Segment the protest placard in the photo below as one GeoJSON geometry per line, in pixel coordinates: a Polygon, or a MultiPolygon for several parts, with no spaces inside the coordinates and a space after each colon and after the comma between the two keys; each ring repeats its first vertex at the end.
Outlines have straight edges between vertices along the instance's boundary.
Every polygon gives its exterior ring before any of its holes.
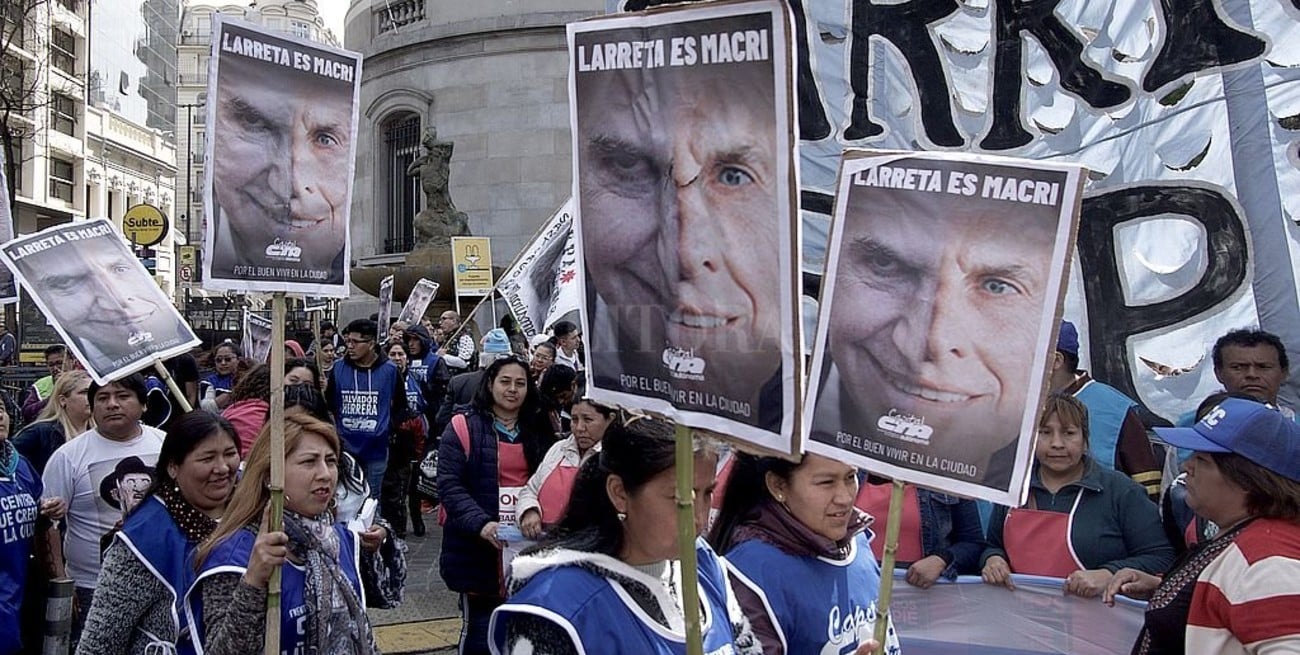
{"type": "Polygon", "coordinates": [[[270,317],[246,308],[244,311],[243,330],[241,349],[247,358],[257,363],[267,363],[272,345],[272,335],[273,325],[270,317]]]}
{"type": "Polygon", "coordinates": [[[11,240],[0,249],[1,258],[95,380],[102,383],[151,366],[154,361],[186,352],[201,343],[111,223],[103,218],[55,225],[37,233],[11,240]]]}
{"type": "Polygon", "coordinates": [[[696,8],[599,18],[569,25],[571,118],[574,156],[575,228],[579,279],[585,293],[582,317],[589,371],[589,394],[598,400],[660,413],[688,426],[710,429],[777,452],[797,453],[801,367],[798,356],[795,188],[788,14],[783,2],[710,3],[696,8]]]}
{"type": "Polygon", "coordinates": [[[347,297],[349,274],[349,211],[352,192],[361,62],[360,54],[332,48],[249,23],[225,18],[219,13],[214,17],[207,103],[207,162],[204,190],[206,213],[203,266],[203,288],[222,291],[276,291],[347,297]]]}
{"type": "Polygon", "coordinates": [[[440,285],[432,280],[421,278],[415,285],[403,306],[398,318],[398,322],[404,322],[408,327],[418,325],[423,317],[429,305],[435,297],[440,285]]]}
{"type": "Polygon", "coordinates": [[[843,460],[889,478],[1017,506],[1028,470],[1037,419],[1055,341],[1068,261],[1076,226],[1082,171],[1078,166],[961,154],[850,152],[844,156],[822,295],[806,414],[811,426],[807,450],[843,460]]]}
{"type": "MultiPolygon", "coordinates": [[[[10,199],[5,171],[5,159],[3,153],[0,153],[0,243],[6,243],[14,238],[14,232],[13,219],[10,208],[10,199]]],[[[0,267],[0,305],[15,303],[19,301],[17,284],[11,271],[7,268],[0,267]]]]}
{"type": "Polygon", "coordinates": [[[381,341],[385,338],[386,332],[389,326],[391,316],[394,280],[394,276],[389,275],[384,277],[381,281],[379,289],[379,303],[376,322],[381,341]]]}
{"type": "Polygon", "coordinates": [[[454,288],[457,295],[478,296],[490,295],[494,287],[493,278],[490,238],[485,237],[451,237],[454,288]]]}
{"type": "Polygon", "coordinates": [[[574,201],[570,198],[543,226],[502,276],[498,284],[498,291],[505,300],[521,330],[529,339],[544,332],[567,314],[579,312],[582,301],[581,290],[577,280],[577,259],[572,227],[573,223],[574,201]]]}

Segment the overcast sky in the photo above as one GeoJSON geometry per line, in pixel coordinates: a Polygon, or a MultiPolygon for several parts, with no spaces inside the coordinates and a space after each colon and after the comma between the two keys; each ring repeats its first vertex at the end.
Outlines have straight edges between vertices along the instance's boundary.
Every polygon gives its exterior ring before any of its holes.
{"type": "Polygon", "coordinates": [[[318,0],[318,6],[323,20],[326,27],[333,31],[336,37],[342,42],[344,33],[343,29],[345,16],[349,5],[349,0],[318,0]]]}

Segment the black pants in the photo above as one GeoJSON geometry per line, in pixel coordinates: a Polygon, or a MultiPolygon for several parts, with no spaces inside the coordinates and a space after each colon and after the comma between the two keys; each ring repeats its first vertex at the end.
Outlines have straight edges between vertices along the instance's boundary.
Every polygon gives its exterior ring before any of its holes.
{"type": "Polygon", "coordinates": [[[408,455],[390,448],[388,467],[384,477],[380,495],[380,513],[391,525],[397,536],[405,538],[407,522],[408,490],[410,486],[411,470],[411,463],[408,455]]]}
{"type": "Polygon", "coordinates": [[[460,641],[457,651],[458,655],[490,655],[488,644],[490,619],[493,611],[505,601],[501,597],[466,594],[460,594],[460,610],[463,624],[460,641]]]}

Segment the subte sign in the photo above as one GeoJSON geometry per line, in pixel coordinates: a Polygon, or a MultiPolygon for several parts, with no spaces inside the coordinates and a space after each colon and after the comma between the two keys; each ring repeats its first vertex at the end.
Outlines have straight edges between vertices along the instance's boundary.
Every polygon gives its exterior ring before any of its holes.
{"type": "Polygon", "coordinates": [[[128,209],[122,218],[122,231],[130,243],[137,246],[150,247],[158,244],[166,237],[169,227],[168,219],[158,208],[148,204],[138,204],[128,209]]]}

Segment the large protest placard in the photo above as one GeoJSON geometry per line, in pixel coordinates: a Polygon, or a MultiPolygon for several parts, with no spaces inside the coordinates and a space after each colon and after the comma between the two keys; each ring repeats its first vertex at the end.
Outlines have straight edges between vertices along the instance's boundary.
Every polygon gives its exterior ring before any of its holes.
{"type": "Polygon", "coordinates": [[[1057,331],[1058,313],[1077,219],[1082,170],[1076,166],[964,154],[848,152],[843,159],[804,417],[811,422],[807,450],[854,464],[888,477],[1005,504],[1019,505],[1057,331]]]}
{"type": "MultiPolygon", "coordinates": [[[[0,152],[0,243],[8,242],[14,238],[14,231],[13,218],[10,207],[11,203],[5,169],[5,157],[0,152]]],[[[17,284],[11,271],[6,268],[0,268],[0,305],[19,302],[17,284]]]]}
{"type": "Polygon", "coordinates": [[[686,425],[713,430],[774,451],[797,453],[801,368],[798,355],[795,188],[788,14],[782,2],[713,3],[703,7],[599,18],[568,25],[574,162],[575,228],[580,281],[586,291],[582,315],[589,371],[589,395],[599,400],[660,413],[686,425]]]}
{"type": "Polygon", "coordinates": [[[419,325],[429,305],[435,297],[440,285],[432,280],[421,278],[416,284],[405,302],[398,317],[398,322],[403,322],[408,326],[419,325]]]}
{"type": "Polygon", "coordinates": [[[272,337],[273,325],[270,317],[246,308],[243,314],[243,333],[241,348],[246,357],[255,362],[262,363],[268,363],[272,344],[272,337]]]}
{"type": "Polygon", "coordinates": [[[207,104],[207,161],[204,200],[206,211],[203,266],[203,288],[224,291],[279,291],[341,297],[348,296],[350,242],[349,218],[353,181],[361,60],[360,54],[332,48],[252,24],[223,17],[219,12],[214,18],[207,104]]]}
{"type": "Polygon", "coordinates": [[[574,202],[571,198],[548,220],[503,275],[497,287],[517,321],[521,330],[529,339],[544,332],[567,314],[579,312],[582,301],[581,289],[577,279],[577,257],[572,228],[573,222],[574,202]]]}
{"type": "MultiPolygon", "coordinates": [[[[1068,1],[1041,12],[1038,3],[803,0],[791,3],[798,70],[800,192],[803,223],[803,269],[808,279],[821,276],[840,154],[845,147],[964,150],[1077,163],[1089,167],[1076,259],[1072,264],[1064,314],[1081,329],[1081,364],[1097,379],[1118,387],[1167,420],[1189,413],[1208,394],[1220,388],[1209,352],[1214,341],[1230,329],[1254,324],[1280,336],[1294,362],[1300,358],[1300,87],[1300,17],[1293,3],[1254,0],[1151,2],[1135,0],[1068,1]]],[[[605,0],[608,11],[639,10],[661,0],[605,0]]],[[[1282,387],[1283,403],[1300,402],[1300,376],[1292,375],[1282,387]]]]}
{"type": "Polygon", "coordinates": [[[155,361],[183,353],[201,343],[111,223],[105,219],[65,223],[10,241],[0,248],[0,256],[95,380],[102,383],[151,366],[155,361]]]}

